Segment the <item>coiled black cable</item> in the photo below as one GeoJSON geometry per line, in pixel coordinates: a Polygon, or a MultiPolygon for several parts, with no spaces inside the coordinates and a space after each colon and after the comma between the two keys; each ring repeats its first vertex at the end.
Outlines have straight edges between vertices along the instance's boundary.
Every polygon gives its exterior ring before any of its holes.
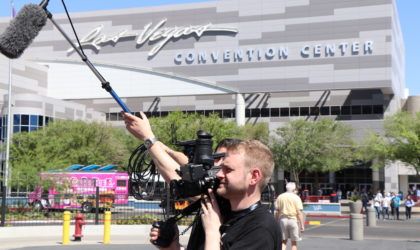
{"type": "Polygon", "coordinates": [[[129,191],[132,196],[137,199],[150,200],[157,198],[161,198],[160,196],[164,194],[163,184],[161,181],[160,176],[152,159],[149,154],[145,145],[142,144],[136,148],[130,156],[127,168],[127,172],[129,176],[129,191]]]}

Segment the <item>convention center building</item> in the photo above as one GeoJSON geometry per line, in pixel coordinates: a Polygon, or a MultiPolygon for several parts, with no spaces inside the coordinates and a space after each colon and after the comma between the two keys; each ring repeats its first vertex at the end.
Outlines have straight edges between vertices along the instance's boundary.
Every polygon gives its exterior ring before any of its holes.
{"type": "MultiPolygon", "coordinates": [[[[354,138],[359,140],[369,132],[381,133],[384,116],[393,114],[407,107],[419,110],[420,100],[416,97],[409,97],[405,85],[404,44],[395,0],[220,0],[207,2],[88,12],[70,13],[80,44],[76,42],[70,23],[65,14],[57,14],[52,17],[96,67],[98,71],[133,112],[144,111],[149,117],[162,117],[175,110],[203,114],[217,113],[223,119],[234,119],[240,126],[246,123],[267,122],[272,131],[286,122],[297,119],[333,119],[354,127],[354,138]]],[[[1,140],[5,138],[7,126],[9,77],[12,86],[11,99],[13,119],[13,132],[32,131],[54,119],[74,119],[106,121],[117,127],[124,127],[119,114],[122,109],[101,86],[101,82],[52,23],[48,23],[20,58],[11,60],[0,54],[0,70],[1,140]]],[[[353,167],[343,172],[327,174],[320,186],[327,188],[336,183],[343,190],[351,188],[384,188],[390,191],[407,190],[409,184],[420,184],[410,169],[399,163],[380,170],[372,170],[367,165],[353,167]]],[[[5,31],[11,18],[0,18],[0,32],[5,31]]],[[[312,180],[309,175],[301,181],[306,185],[311,185],[312,180]]],[[[276,177],[284,181],[285,175],[281,170],[276,177]]]]}

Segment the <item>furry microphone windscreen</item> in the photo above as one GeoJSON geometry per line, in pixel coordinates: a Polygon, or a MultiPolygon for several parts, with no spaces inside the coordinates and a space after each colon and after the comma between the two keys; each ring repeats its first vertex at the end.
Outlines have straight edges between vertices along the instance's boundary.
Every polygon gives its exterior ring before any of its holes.
{"type": "Polygon", "coordinates": [[[9,58],[13,59],[21,56],[24,51],[31,43],[33,39],[37,36],[39,32],[46,23],[47,19],[47,15],[44,9],[38,5],[34,4],[28,4],[23,6],[14,19],[12,19],[9,25],[4,32],[0,37],[0,52],[9,58]]]}

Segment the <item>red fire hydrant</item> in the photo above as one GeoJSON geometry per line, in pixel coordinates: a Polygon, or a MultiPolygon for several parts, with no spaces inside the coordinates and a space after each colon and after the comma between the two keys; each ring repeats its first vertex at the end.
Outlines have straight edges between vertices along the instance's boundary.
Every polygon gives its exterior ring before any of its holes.
{"type": "Polygon", "coordinates": [[[82,213],[79,212],[75,217],[75,232],[73,236],[74,237],[74,241],[81,241],[82,236],[83,238],[82,230],[82,226],[86,224],[86,223],[82,214],[82,213]]]}

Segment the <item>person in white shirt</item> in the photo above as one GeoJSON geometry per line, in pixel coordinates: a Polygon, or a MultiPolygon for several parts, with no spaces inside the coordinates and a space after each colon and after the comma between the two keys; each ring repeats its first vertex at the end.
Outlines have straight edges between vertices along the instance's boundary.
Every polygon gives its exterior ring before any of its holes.
{"type": "Polygon", "coordinates": [[[383,197],[380,189],[377,193],[373,200],[374,207],[376,211],[377,220],[378,219],[380,219],[380,214],[382,213],[381,206],[382,201],[383,197]]]}
{"type": "Polygon", "coordinates": [[[405,211],[406,219],[407,220],[411,219],[411,212],[412,208],[415,204],[415,203],[412,198],[411,195],[407,195],[405,202],[404,201],[406,212],[405,211]]]}
{"type": "Polygon", "coordinates": [[[286,192],[278,196],[275,203],[276,211],[275,215],[281,227],[282,235],[282,249],[286,250],[288,238],[291,242],[291,250],[297,250],[297,241],[301,241],[301,233],[304,232],[304,222],[302,210],[303,210],[303,205],[301,200],[299,196],[295,194],[296,189],[296,185],[293,181],[286,184],[286,192]]]}
{"type": "Polygon", "coordinates": [[[387,217],[388,220],[389,218],[389,209],[391,201],[392,198],[390,193],[387,193],[385,197],[382,200],[382,211],[383,219],[385,219],[385,214],[387,217]]]}

